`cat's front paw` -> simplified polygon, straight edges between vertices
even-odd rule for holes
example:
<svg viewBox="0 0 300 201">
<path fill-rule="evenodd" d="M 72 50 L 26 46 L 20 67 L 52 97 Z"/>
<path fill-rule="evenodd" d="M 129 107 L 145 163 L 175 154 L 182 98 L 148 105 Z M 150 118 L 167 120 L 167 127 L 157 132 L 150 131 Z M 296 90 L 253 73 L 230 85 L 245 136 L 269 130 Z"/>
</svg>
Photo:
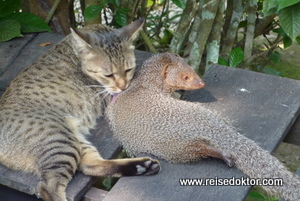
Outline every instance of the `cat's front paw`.
<svg viewBox="0 0 300 201">
<path fill-rule="evenodd" d="M 137 175 L 150 175 L 158 173 L 160 169 L 160 166 L 159 161 L 149 158 L 145 158 L 145 161 L 143 163 L 136 165 L 137 171 Z"/>
<path fill-rule="evenodd" d="M 155 160 L 148 157 L 145 157 L 141 158 L 136 158 L 130 161 L 130 164 L 127 164 L 126 169 L 127 170 L 123 172 L 123 175 L 132 176 L 146 175 L 150 175 L 158 173 L 160 170 L 160 164 L 158 160 Z"/>
</svg>

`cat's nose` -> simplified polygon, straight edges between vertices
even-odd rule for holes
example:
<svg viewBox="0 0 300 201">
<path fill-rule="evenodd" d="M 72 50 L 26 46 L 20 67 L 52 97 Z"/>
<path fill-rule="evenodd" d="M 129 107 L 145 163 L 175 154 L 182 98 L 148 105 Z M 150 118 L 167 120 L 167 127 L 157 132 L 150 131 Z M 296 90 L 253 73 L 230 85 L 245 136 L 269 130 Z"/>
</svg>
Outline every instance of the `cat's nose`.
<svg viewBox="0 0 300 201">
<path fill-rule="evenodd" d="M 127 84 L 125 80 L 121 80 L 117 82 L 117 86 L 121 91 L 122 89 L 122 91 L 126 89 Z"/>
</svg>

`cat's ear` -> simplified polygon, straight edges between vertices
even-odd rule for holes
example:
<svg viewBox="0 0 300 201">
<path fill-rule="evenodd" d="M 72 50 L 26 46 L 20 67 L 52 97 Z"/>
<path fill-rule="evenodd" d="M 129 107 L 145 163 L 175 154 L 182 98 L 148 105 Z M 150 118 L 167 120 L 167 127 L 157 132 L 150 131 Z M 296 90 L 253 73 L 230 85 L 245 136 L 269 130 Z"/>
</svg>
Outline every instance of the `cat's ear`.
<svg viewBox="0 0 300 201">
<path fill-rule="evenodd" d="M 71 28 L 70 28 L 73 41 L 73 48 L 76 54 L 78 54 L 85 53 L 92 48 L 91 45 L 87 43 L 85 37 L 80 31 L 76 31 Z"/>
<path fill-rule="evenodd" d="M 124 27 L 120 29 L 120 37 L 126 40 L 127 40 L 131 41 L 135 39 L 138 35 L 139 30 L 140 30 L 144 23 L 144 19 L 141 18 L 137 20 L 128 25 L 127 25 Z"/>
</svg>

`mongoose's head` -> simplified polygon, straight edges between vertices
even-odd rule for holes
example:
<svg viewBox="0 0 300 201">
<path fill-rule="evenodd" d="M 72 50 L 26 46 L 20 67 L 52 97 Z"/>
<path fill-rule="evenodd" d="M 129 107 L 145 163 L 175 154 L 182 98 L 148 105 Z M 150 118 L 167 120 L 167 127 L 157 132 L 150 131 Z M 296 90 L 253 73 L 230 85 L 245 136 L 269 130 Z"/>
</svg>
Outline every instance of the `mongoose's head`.
<svg viewBox="0 0 300 201">
<path fill-rule="evenodd" d="M 162 77 L 164 84 L 165 85 L 173 90 L 192 90 L 199 89 L 205 86 L 205 84 L 203 81 L 191 67 L 185 62 L 183 58 L 182 58 L 176 54 L 167 53 L 163 53 L 162 55 L 161 53 L 161 61 L 164 66 L 163 67 L 162 73 Z"/>
</svg>

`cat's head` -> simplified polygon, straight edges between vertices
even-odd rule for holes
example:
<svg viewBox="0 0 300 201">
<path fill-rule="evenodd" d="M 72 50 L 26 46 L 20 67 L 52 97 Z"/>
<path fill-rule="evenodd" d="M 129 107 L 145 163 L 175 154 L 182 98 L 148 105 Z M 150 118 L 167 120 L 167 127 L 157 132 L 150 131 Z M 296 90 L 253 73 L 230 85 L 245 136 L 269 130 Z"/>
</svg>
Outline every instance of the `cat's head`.
<svg viewBox="0 0 300 201">
<path fill-rule="evenodd" d="M 134 48 L 132 42 L 136 37 L 140 28 L 142 27 L 144 20 L 140 19 L 120 29 L 113 29 L 103 25 L 96 25 L 88 26 L 78 31 L 71 30 L 72 39 L 71 41 L 74 51 L 78 56 L 80 58 L 82 70 L 85 74 L 98 82 L 105 87 L 106 90 L 111 94 L 120 93 L 128 87 L 134 74 L 136 65 L 135 61 Z"/>
</svg>

